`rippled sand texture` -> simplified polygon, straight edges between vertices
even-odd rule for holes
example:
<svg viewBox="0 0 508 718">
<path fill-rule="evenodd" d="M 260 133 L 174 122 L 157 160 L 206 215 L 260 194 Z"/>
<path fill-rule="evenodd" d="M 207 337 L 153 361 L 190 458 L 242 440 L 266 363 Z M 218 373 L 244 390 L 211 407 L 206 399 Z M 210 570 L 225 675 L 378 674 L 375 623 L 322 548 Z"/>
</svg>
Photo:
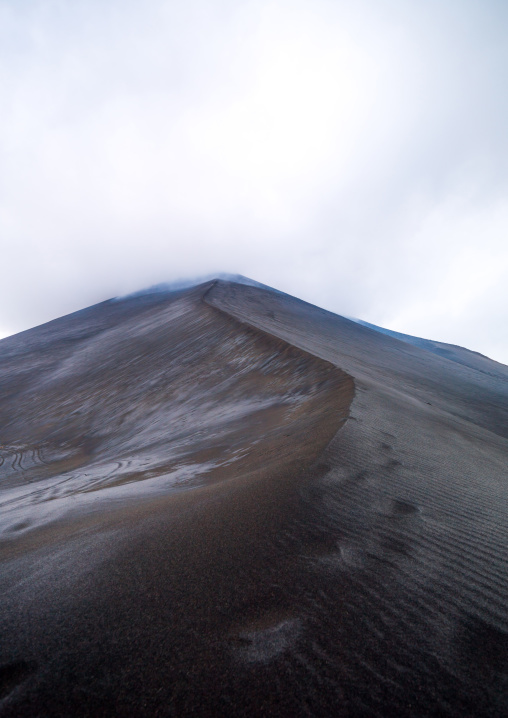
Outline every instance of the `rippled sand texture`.
<svg viewBox="0 0 508 718">
<path fill-rule="evenodd" d="M 276 292 L 222 281 L 176 293 L 146 295 L 102 304 L 0 342 L 0 549 L 1 561 L 0 634 L 0 716 L 438 716 L 507 716 L 508 709 L 508 375 L 506 367 L 458 349 L 452 361 Z"/>
</svg>

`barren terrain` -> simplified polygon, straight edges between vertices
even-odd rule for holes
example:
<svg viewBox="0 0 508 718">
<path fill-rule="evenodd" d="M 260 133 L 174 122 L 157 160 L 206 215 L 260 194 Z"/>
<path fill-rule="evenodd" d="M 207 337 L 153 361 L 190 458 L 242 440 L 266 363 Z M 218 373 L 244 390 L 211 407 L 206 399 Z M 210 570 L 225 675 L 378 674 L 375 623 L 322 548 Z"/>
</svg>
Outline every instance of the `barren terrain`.
<svg viewBox="0 0 508 718">
<path fill-rule="evenodd" d="M 508 385 L 506 367 L 464 350 L 419 346 L 334 315 L 276 291 L 222 280 L 175 292 L 155 292 L 106 302 L 0 341 L 0 717 L 15 716 L 506 716 L 508 708 Z"/>
</svg>

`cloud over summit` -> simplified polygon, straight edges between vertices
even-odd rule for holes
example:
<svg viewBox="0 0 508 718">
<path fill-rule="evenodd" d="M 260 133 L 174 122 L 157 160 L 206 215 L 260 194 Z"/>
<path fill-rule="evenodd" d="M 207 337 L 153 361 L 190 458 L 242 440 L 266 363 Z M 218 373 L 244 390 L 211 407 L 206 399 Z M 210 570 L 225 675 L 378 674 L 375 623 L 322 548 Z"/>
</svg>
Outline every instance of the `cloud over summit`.
<svg viewBox="0 0 508 718">
<path fill-rule="evenodd" d="M 23 4 L 0 1 L 0 231 L 4 270 L 1 299 L 0 331 L 15 331 L 105 298 L 159 282 L 223 271 L 241 273 L 331 309 L 406 332 L 462 344 L 508 362 L 508 347 L 498 328 L 506 324 L 508 202 L 506 198 L 508 151 L 506 136 L 507 8 L 500 3 L 363 1 L 354 5 L 338 2 L 157 2 L 54 2 L 35 0 Z"/>
</svg>

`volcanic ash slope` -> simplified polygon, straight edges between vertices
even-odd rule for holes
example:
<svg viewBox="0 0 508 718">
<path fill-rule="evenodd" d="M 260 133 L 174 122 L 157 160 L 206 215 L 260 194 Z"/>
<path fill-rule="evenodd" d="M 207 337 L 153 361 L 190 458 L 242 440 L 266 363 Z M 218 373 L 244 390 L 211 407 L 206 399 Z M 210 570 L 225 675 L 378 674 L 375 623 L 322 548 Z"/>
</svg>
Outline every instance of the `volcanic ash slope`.
<svg viewBox="0 0 508 718">
<path fill-rule="evenodd" d="M 182 291 L 149 293 L 103 303 L 0 342 L 0 511 L 1 594 L 0 599 L 0 716 L 301 716 L 506 716 L 508 701 L 508 382 L 503 367 L 480 357 L 470 367 L 265 288 L 217 281 Z"/>
</svg>

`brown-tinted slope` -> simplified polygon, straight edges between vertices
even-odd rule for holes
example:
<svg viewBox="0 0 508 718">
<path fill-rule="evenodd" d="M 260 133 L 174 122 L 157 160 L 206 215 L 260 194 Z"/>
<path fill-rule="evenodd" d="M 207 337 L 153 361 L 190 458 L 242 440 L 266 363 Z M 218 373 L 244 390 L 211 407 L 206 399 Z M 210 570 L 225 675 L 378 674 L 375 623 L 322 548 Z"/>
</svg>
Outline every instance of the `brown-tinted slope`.
<svg viewBox="0 0 508 718">
<path fill-rule="evenodd" d="M 355 387 L 349 376 L 328 363 L 239 321 L 202 301 L 208 286 L 173 294 L 160 294 L 105 303 L 0 342 L 1 426 L 0 508 L 1 512 L 0 716 L 91 715 L 177 715 L 227 712 L 251 715 L 281 697 L 263 692 L 264 670 L 299 641 L 304 625 L 295 597 L 299 595 L 298 552 L 293 527 L 301 512 L 299 490 L 309 479 L 306 469 L 315 462 L 346 418 Z"/>
</svg>

